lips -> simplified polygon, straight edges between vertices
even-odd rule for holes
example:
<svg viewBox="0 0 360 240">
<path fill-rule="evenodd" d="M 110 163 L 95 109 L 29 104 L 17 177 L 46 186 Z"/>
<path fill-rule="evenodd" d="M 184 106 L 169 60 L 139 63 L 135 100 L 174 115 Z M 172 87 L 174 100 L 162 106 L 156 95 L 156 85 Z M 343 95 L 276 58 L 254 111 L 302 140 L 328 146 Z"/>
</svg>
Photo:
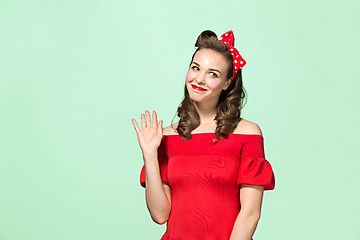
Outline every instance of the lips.
<svg viewBox="0 0 360 240">
<path fill-rule="evenodd" d="M 194 85 L 192 85 L 192 88 L 199 91 L 207 91 L 207 90 L 198 86 Z"/>
</svg>

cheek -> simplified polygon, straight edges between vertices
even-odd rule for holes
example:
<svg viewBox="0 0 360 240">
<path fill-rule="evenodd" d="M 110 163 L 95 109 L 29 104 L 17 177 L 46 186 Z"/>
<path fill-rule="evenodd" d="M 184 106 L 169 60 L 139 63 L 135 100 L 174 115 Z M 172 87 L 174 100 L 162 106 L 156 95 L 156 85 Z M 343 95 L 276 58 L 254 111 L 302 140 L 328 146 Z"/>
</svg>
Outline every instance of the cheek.
<svg viewBox="0 0 360 240">
<path fill-rule="evenodd" d="M 210 89 L 216 89 L 221 87 L 221 81 L 209 81 L 207 85 Z"/>
<path fill-rule="evenodd" d="M 195 73 L 189 70 L 187 73 L 186 78 L 186 82 L 190 82 L 195 79 Z"/>
</svg>

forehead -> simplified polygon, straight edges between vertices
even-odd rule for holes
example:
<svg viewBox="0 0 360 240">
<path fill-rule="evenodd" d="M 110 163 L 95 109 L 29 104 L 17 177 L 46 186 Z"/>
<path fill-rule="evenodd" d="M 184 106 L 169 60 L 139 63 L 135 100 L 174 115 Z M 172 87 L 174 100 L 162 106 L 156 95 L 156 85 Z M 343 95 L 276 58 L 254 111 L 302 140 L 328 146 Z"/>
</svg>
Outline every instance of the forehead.
<svg viewBox="0 0 360 240">
<path fill-rule="evenodd" d="M 205 48 L 198 50 L 195 55 L 193 61 L 199 64 L 203 67 L 211 68 L 215 68 L 220 70 L 226 70 L 229 66 L 230 63 L 228 61 L 223 55 L 214 50 L 206 48 Z"/>
</svg>

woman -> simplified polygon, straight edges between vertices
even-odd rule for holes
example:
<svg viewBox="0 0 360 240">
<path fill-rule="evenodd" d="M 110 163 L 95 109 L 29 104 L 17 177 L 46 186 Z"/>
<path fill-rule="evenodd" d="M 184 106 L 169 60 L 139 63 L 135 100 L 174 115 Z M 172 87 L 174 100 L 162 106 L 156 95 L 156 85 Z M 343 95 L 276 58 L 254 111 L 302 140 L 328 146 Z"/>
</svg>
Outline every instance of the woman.
<svg viewBox="0 0 360 240">
<path fill-rule="evenodd" d="M 145 189 L 147 207 L 153 220 L 159 224 L 167 223 L 167 230 L 161 239 L 205 240 L 251 240 L 260 217 L 263 191 L 274 189 L 275 180 L 271 165 L 265 158 L 262 133 L 258 125 L 240 117 L 245 92 L 242 85 L 241 69 L 246 63 L 234 46 L 234 39 L 232 30 L 224 34 L 219 41 L 214 31 L 203 31 L 195 43 L 197 49 L 192 57 L 185 84 L 185 96 L 177 111 L 180 121 L 162 129 L 163 120 L 158 122 L 156 112 L 152 111 L 152 124 L 149 110 L 141 115 L 141 130 L 134 118 L 132 120 L 144 158 L 144 165 L 140 174 L 140 183 Z"/>
</svg>

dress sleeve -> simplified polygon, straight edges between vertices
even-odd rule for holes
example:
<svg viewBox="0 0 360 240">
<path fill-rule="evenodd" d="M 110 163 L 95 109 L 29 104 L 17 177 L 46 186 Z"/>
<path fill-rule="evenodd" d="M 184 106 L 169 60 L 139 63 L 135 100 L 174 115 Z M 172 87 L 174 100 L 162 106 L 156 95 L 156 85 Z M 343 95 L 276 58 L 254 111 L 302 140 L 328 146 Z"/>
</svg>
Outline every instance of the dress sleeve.
<svg viewBox="0 0 360 240">
<path fill-rule="evenodd" d="M 158 159 L 160 171 L 160 174 L 162 182 L 164 182 L 168 184 L 167 173 L 167 157 L 165 156 L 163 148 L 161 143 L 158 149 Z M 145 168 L 145 164 L 144 164 L 141 170 L 140 175 L 140 182 L 141 186 L 145 188 L 146 186 Z"/>
<path fill-rule="evenodd" d="M 239 169 L 236 182 L 239 188 L 241 184 L 264 186 L 264 190 L 270 190 L 274 189 L 275 185 L 275 179 L 271 164 L 265 159 L 264 150 L 264 140 L 263 136 L 259 135 L 250 135 L 246 137 L 241 152 Z"/>
</svg>

